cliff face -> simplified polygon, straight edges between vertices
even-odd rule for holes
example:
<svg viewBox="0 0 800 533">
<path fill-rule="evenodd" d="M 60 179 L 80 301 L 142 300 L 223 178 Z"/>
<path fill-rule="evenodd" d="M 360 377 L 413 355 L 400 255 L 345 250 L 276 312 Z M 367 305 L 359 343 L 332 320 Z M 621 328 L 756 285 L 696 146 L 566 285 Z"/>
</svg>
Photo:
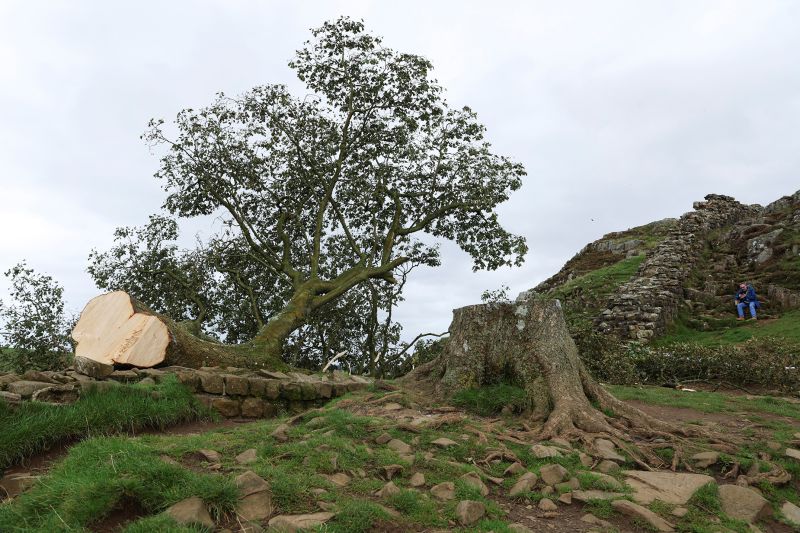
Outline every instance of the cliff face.
<svg viewBox="0 0 800 533">
<path fill-rule="evenodd" d="M 755 285 L 768 315 L 800 307 L 800 191 L 765 206 L 743 204 L 730 197 L 713 194 L 694 204 L 693 209 L 676 220 L 670 219 L 608 235 L 588 245 L 569 261 L 560 272 L 536 287 L 533 291 L 561 298 L 573 325 L 591 325 L 598 331 L 629 339 L 647 341 L 663 334 L 681 313 L 698 323 L 733 314 L 732 296 L 739 282 L 746 281 Z"/>
</svg>

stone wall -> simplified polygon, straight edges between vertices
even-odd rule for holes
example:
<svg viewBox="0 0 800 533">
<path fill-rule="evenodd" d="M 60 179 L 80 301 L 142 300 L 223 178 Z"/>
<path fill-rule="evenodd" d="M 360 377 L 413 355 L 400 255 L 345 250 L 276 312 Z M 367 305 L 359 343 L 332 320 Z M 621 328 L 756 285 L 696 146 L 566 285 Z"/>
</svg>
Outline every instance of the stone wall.
<svg viewBox="0 0 800 533">
<path fill-rule="evenodd" d="M 695 202 L 693 211 L 683 215 L 667 236 L 647 257 L 631 280 L 623 285 L 609 301 L 605 309 L 595 321 L 596 330 L 605 333 L 614 333 L 622 338 L 646 341 L 665 332 L 667 326 L 673 319 L 684 298 L 683 283 L 691 272 L 703 248 L 705 236 L 712 230 L 730 225 L 741 219 L 754 216 L 763 209 L 759 206 L 750 206 L 739 203 L 731 197 L 720 195 L 707 195 L 704 202 Z"/>
<path fill-rule="evenodd" d="M 264 371 L 252 372 L 243 369 L 207 367 L 199 369 L 192 369 L 181 367 L 168 367 L 157 369 L 140 369 L 114 370 L 109 373 L 96 371 L 98 367 L 79 366 L 83 372 L 77 371 L 73 368 L 58 372 L 29 371 L 20 376 L 15 374 L 0 374 L 0 398 L 11 404 L 27 401 L 36 401 L 60 404 L 75 402 L 86 387 L 112 387 L 122 383 L 157 383 L 169 375 L 175 375 L 182 384 L 191 390 L 200 401 L 226 417 L 262 418 L 275 416 L 282 411 L 298 412 L 347 393 L 364 388 L 371 383 L 369 379 L 340 372 L 310 375 L 294 372 L 285 373 Z"/>
</svg>

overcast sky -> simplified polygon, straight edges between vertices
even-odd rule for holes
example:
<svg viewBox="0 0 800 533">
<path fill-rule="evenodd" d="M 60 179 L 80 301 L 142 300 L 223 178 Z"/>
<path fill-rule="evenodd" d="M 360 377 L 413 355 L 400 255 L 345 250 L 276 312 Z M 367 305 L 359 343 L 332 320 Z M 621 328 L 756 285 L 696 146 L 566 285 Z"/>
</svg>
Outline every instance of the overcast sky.
<svg viewBox="0 0 800 533">
<path fill-rule="evenodd" d="M 443 267 L 416 272 L 406 291 L 407 299 L 397 314 L 409 334 L 447 329 L 453 308 L 479 302 L 482 290 L 508 284 L 515 295 L 548 277 L 583 246 L 606 233 L 681 214 L 708 193 L 729 194 L 746 203 L 766 203 L 800 189 L 800 2 L 672 1 L 579 2 L 357 1 L 69 1 L 0 0 L 0 267 L 3 271 L 24 257 L 36 269 L 54 275 L 65 287 L 69 307 L 77 312 L 97 291 L 85 271 L 89 249 L 109 247 L 115 226 L 143 224 L 164 198 L 154 174 L 158 160 L 138 138 L 150 117 L 172 118 L 181 108 L 208 105 L 217 91 L 236 94 L 263 83 L 285 83 L 300 88 L 286 62 L 310 35 L 309 29 L 342 14 L 360 18 L 392 48 L 429 57 L 452 105 L 471 105 L 484 122 L 497 152 L 520 160 L 529 171 L 524 185 L 501 210 L 501 220 L 511 230 L 527 237 L 531 250 L 522 268 L 472 274 L 470 259 L 453 245 L 445 245 Z M 6 279 L 0 280 L 0 298 L 6 294 Z"/>
</svg>

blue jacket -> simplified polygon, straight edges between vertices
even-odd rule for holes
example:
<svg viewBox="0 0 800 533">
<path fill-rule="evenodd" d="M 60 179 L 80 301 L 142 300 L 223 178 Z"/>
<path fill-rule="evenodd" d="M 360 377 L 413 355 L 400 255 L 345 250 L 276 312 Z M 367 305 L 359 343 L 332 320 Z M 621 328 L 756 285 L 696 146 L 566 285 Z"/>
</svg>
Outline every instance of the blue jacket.
<svg viewBox="0 0 800 533">
<path fill-rule="evenodd" d="M 748 285 L 746 291 L 740 289 L 736 292 L 735 296 L 735 300 L 738 304 L 740 301 L 748 304 L 754 301 L 757 305 L 759 304 L 757 296 L 754 289 L 751 285 Z"/>
</svg>

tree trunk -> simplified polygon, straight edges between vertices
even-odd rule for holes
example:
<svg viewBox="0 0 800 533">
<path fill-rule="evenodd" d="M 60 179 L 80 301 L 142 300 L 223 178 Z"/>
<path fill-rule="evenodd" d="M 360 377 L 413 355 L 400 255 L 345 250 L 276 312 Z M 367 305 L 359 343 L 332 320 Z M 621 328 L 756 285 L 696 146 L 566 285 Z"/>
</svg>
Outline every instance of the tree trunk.
<svg viewBox="0 0 800 533">
<path fill-rule="evenodd" d="M 95 297 L 86 305 L 72 333 L 73 338 L 76 342 L 75 355 L 107 364 L 122 364 L 145 368 L 165 364 L 186 366 L 196 368 L 203 366 L 225 366 L 256 367 L 274 369 L 286 367 L 280 358 L 280 344 L 263 341 L 234 345 L 226 345 L 198 335 L 194 323 L 179 323 L 165 316 L 155 313 L 123 291 L 116 291 Z"/>
<path fill-rule="evenodd" d="M 406 382 L 426 381 L 432 384 L 439 396 L 448 397 L 460 390 L 504 382 L 518 385 L 526 389 L 531 421 L 537 423 L 536 438 L 542 440 L 560 437 L 572 440 L 584 439 L 590 442 L 600 434 L 610 438 L 622 446 L 635 435 L 647 438 L 696 434 L 695 430 L 678 427 L 654 418 L 616 399 L 588 375 L 580 359 L 577 348 L 568 331 L 559 300 L 530 299 L 513 303 L 495 303 L 469 306 L 455 310 L 448 344 L 440 357 L 418 368 L 405 378 Z M 631 452 L 635 456 L 660 461 L 654 454 Z"/>
</svg>

